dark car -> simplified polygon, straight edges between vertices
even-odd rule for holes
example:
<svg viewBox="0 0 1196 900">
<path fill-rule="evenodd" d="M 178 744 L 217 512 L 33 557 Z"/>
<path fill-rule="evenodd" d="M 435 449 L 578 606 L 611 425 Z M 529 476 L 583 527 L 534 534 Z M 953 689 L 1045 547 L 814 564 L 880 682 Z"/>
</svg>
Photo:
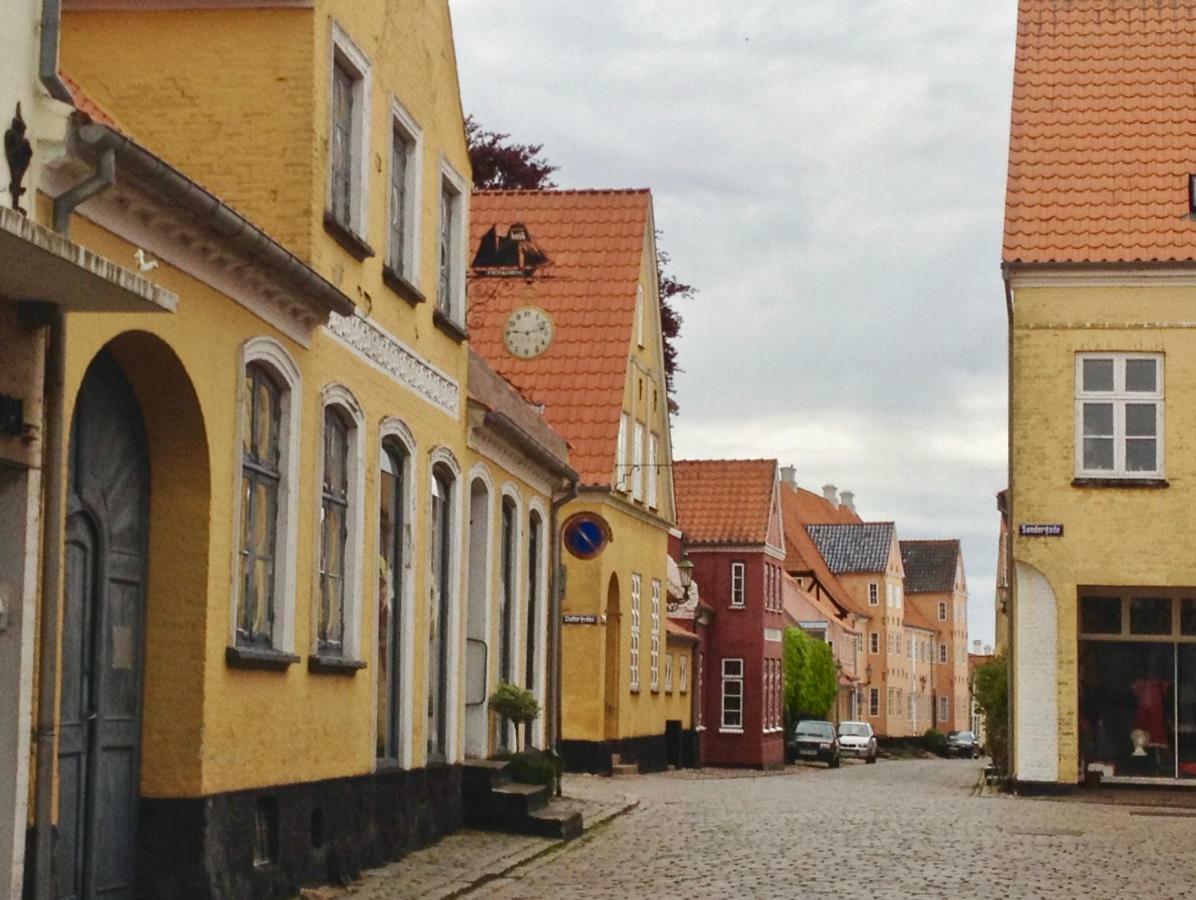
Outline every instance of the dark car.
<svg viewBox="0 0 1196 900">
<path fill-rule="evenodd" d="M 840 748 L 834 725 L 827 721 L 807 720 L 797 724 L 788 746 L 790 760 L 817 760 L 827 763 L 830 768 L 838 768 L 840 764 Z"/>
<path fill-rule="evenodd" d="M 950 756 L 969 757 L 975 760 L 980 754 L 980 745 L 972 731 L 952 731 L 947 734 L 946 741 L 946 753 Z"/>
</svg>

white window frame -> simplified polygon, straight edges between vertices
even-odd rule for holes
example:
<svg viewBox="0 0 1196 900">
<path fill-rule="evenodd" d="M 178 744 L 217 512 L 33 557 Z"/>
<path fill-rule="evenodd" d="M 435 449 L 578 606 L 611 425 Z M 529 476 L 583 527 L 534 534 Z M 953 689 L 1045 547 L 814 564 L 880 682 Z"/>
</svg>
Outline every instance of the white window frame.
<svg viewBox="0 0 1196 900">
<path fill-rule="evenodd" d="M 879 688 L 872 686 L 869 690 L 869 717 L 880 717 L 880 697 Z"/>
<path fill-rule="evenodd" d="M 680 692 L 684 694 L 689 692 L 689 672 L 688 665 L 689 657 L 687 652 L 680 655 L 678 665 L 679 669 L 678 676 Z"/>
<path fill-rule="evenodd" d="M 868 602 L 870 606 L 879 606 L 879 585 L 875 582 L 870 582 L 868 585 Z"/>
<path fill-rule="evenodd" d="M 938 601 L 937 608 L 937 616 L 939 621 L 947 621 L 947 601 Z"/>
<path fill-rule="evenodd" d="M 657 475 L 658 437 L 655 433 L 649 433 L 648 438 L 647 461 L 646 465 L 647 489 L 646 505 L 651 509 L 656 509 L 658 505 L 658 479 Z"/>
<path fill-rule="evenodd" d="M 731 563 L 731 585 L 730 606 L 734 608 L 744 608 L 746 595 L 746 565 L 742 562 L 736 561 Z"/>
<path fill-rule="evenodd" d="M 939 643 L 939 664 L 946 664 L 949 662 L 948 647 L 947 643 Z"/>
<path fill-rule="evenodd" d="M 342 658 L 357 661 L 361 660 L 361 643 L 360 638 L 364 588 L 363 571 L 365 472 L 365 419 L 363 411 L 351 391 L 341 383 L 331 383 L 322 390 L 320 413 L 320 440 L 316 450 L 315 482 L 313 497 L 321 498 L 323 491 L 324 451 L 324 414 L 329 407 L 335 407 L 349 423 L 347 472 L 348 492 L 347 536 L 345 541 Z M 311 654 L 319 654 L 318 631 L 320 599 L 320 576 L 321 504 L 317 503 L 315 510 L 312 588 Z"/>
<path fill-rule="evenodd" d="M 1075 354 L 1075 469 L 1077 477 L 1089 478 L 1134 479 L 1163 478 L 1165 470 L 1164 426 L 1165 404 L 1165 377 L 1164 354 L 1133 352 L 1087 352 Z M 1088 469 L 1084 468 L 1083 449 L 1084 436 L 1083 411 L 1085 403 L 1105 403 L 1113 406 L 1113 430 L 1114 456 L 1112 469 Z M 1126 446 L 1128 438 L 1125 431 L 1125 419 L 1126 405 L 1154 405 L 1156 409 L 1156 467 L 1152 470 L 1129 470 L 1126 466 Z M 1153 392 L 1130 392 L 1125 389 L 1126 361 L 1148 359 L 1156 361 L 1157 390 Z M 1083 386 L 1083 364 L 1090 360 L 1111 360 L 1114 368 L 1114 389 L 1110 391 L 1084 391 Z"/>
<path fill-rule="evenodd" d="M 650 608 L 650 689 L 655 692 L 660 690 L 660 638 L 661 616 L 661 582 L 657 579 L 653 579 L 651 583 Z"/>
<path fill-rule="evenodd" d="M 950 713 L 949 698 L 944 695 L 940 695 L 938 699 L 939 701 L 939 724 L 944 723 L 950 718 Z"/>
<path fill-rule="evenodd" d="M 442 156 L 439 163 L 440 181 L 437 194 L 437 280 L 435 296 L 436 308 L 448 319 L 463 329 L 465 325 L 467 314 L 466 272 L 467 268 L 466 247 L 468 236 L 469 192 L 466 179 Z M 440 273 L 443 199 L 446 193 L 451 194 L 452 218 L 449 253 L 450 279 L 448 297 L 443 296 Z"/>
<path fill-rule="evenodd" d="M 629 650 L 630 690 L 636 692 L 640 690 L 639 646 L 641 627 L 641 595 L 642 581 L 639 573 L 632 573 L 630 581 L 630 637 Z"/>
<path fill-rule="evenodd" d="M 629 487 L 628 478 L 628 465 L 627 440 L 629 428 L 630 416 L 623 411 L 620 415 L 615 457 L 616 475 L 615 489 L 622 492 L 627 492 Z"/>
<path fill-rule="evenodd" d="M 354 108 L 350 143 L 351 175 L 348 222 L 338 222 L 364 240 L 368 229 L 368 164 L 370 141 L 371 66 L 369 59 L 336 21 L 332 20 L 328 79 L 329 90 L 328 101 L 329 117 L 327 210 L 335 217 L 333 199 L 333 147 L 332 134 L 333 100 L 335 69 L 340 65 L 354 78 L 353 95 Z"/>
<path fill-rule="evenodd" d="M 744 731 L 745 708 L 744 685 L 744 660 L 740 658 L 724 658 L 721 662 L 722 687 L 721 700 L 720 732 L 740 733 Z M 733 724 L 728 723 L 727 711 L 728 688 L 734 688 L 739 701 L 738 722 Z"/>
<path fill-rule="evenodd" d="M 644 457 L 645 429 L 643 423 L 637 420 L 634 424 L 632 435 L 632 499 L 639 502 L 644 500 L 644 473 L 643 469 Z"/>
<path fill-rule="evenodd" d="M 421 212 L 422 208 L 423 131 L 397 98 L 392 96 L 390 110 L 392 122 L 391 135 L 391 166 L 388 182 L 388 205 L 386 267 L 418 289 L 420 283 Z M 398 140 L 404 141 L 406 158 L 403 219 L 405 225 L 402 248 L 396 248 L 391 223 L 393 219 L 393 162 L 395 145 Z M 395 267 L 396 251 L 401 251 L 401 267 Z"/>
<path fill-rule="evenodd" d="M 293 653 L 295 645 L 295 594 L 296 590 L 299 498 L 296 481 L 299 477 L 301 436 L 302 384 L 300 371 L 293 358 L 276 339 L 258 336 L 243 343 L 236 385 L 235 430 L 236 465 L 232 466 L 233 518 L 239 535 L 242 500 L 242 413 L 245 373 L 250 364 L 263 365 L 276 379 L 280 388 L 279 459 L 280 475 L 275 536 L 275 585 L 272 599 L 274 620 L 272 647 L 279 652 Z M 231 541 L 232 555 L 228 646 L 237 646 L 238 605 L 242 588 L 240 574 L 240 540 Z"/>
</svg>

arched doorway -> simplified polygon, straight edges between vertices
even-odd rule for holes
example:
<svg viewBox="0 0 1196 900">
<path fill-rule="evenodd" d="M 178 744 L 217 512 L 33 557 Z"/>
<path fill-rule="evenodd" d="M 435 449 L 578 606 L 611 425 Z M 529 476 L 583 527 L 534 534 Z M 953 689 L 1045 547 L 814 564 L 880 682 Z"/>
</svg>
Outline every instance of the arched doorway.
<svg viewBox="0 0 1196 900">
<path fill-rule="evenodd" d="M 89 366 L 77 398 L 71 432 L 69 463 L 59 740 L 59 837 L 57 843 L 56 890 L 58 897 L 126 896 L 134 892 L 137 827 L 149 518 L 150 473 L 144 419 L 127 377 L 113 355 L 102 351 Z"/>
<path fill-rule="evenodd" d="M 620 603 L 620 595 L 617 575 L 612 574 L 608 586 L 606 609 L 605 644 L 604 736 L 606 740 L 613 740 L 619 737 L 618 721 L 619 707 L 619 675 L 622 663 L 620 649 L 621 626 Z"/>
<path fill-rule="evenodd" d="M 470 509 L 466 659 L 466 689 L 465 694 L 466 738 L 465 751 L 467 757 L 482 758 L 488 756 L 488 648 L 490 577 L 490 542 L 489 538 L 490 492 L 483 478 L 473 478 L 470 490 Z"/>
</svg>

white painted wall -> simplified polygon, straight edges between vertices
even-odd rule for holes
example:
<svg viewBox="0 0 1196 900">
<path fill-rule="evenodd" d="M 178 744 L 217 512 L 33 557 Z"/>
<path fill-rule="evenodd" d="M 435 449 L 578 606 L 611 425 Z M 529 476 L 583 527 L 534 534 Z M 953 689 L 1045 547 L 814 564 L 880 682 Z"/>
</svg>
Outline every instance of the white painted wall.
<svg viewBox="0 0 1196 900">
<path fill-rule="evenodd" d="M 1058 710 L 1057 607 L 1055 596 L 1045 576 L 1035 567 L 1016 561 L 1014 668 L 1014 751 L 1013 778 L 1026 782 L 1058 782 L 1059 773 L 1058 732 Z"/>
</svg>

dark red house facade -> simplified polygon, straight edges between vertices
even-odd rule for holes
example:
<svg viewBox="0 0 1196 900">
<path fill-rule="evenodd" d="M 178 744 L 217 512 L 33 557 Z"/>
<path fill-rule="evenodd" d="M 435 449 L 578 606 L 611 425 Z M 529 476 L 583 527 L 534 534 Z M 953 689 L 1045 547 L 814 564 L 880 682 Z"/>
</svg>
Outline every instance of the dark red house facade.
<svg viewBox="0 0 1196 900">
<path fill-rule="evenodd" d="M 700 585 L 702 602 L 711 609 L 702 647 L 701 758 L 704 765 L 775 768 L 785 764 L 782 704 L 782 635 L 783 631 L 782 578 L 785 553 L 776 460 L 705 460 L 675 462 L 674 471 L 678 525 L 684 536 L 685 554 L 693 564 L 693 580 Z"/>
</svg>

